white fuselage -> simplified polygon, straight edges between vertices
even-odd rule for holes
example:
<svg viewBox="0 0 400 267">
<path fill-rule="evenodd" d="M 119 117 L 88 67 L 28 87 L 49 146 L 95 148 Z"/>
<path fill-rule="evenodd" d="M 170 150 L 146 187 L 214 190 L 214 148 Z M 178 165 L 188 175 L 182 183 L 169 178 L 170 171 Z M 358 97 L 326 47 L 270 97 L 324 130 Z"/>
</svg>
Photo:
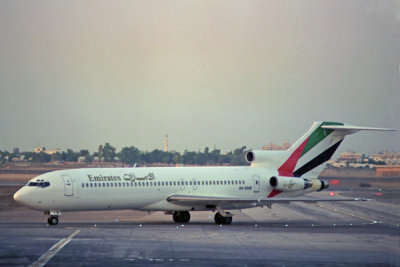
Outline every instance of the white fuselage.
<svg viewBox="0 0 400 267">
<path fill-rule="evenodd" d="M 166 200 L 172 195 L 229 197 L 244 198 L 255 198 L 268 196 L 273 189 L 269 184 L 269 177 L 277 175 L 277 171 L 259 168 L 243 167 L 160 167 L 158 168 L 92 168 L 56 171 L 40 175 L 30 180 L 27 185 L 22 188 L 15 194 L 14 199 L 21 203 L 34 209 L 45 211 L 79 211 L 129 209 L 151 211 L 172 211 L 205 210 L 212 209 L 204 205 L 177 205 Z M 238 209 L 254 207 L 258 203 L 231 203 L 221 207 L 227 209 Z M 33 184 L 48 182 L 48 186 L 44 187 Z M 293 194 L 283 193 L 279 196 L 288 196 Z M 299 195 L 298 191 L 295 195 Z"/>
</svg>

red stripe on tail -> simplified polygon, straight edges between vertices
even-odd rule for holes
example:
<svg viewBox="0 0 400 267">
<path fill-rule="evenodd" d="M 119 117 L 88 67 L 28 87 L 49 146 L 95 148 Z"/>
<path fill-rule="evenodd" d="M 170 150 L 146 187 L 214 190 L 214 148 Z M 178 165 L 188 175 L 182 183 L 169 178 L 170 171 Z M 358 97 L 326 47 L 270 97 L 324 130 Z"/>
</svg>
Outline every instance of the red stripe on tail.
<svg viewBox="0 0 400 267">
<path fill-rule="evenodd" d="M 293 177 L 293 172 L 302 153 L 309 139 L 309 136 L 290 156 L 286 161 L 286 162 L 281 165 L 281 167 L 279 167 L 278 172 L 280 176 L 286 176 Z"/>
</svg>

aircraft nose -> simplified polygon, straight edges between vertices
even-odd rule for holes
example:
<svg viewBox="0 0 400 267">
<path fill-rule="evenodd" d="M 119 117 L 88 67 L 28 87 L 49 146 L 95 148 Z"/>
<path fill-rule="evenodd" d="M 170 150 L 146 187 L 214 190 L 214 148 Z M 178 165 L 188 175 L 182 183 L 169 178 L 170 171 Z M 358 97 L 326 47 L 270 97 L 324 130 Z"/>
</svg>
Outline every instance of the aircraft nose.
<svg viewBox="0 0 400 267">
<path fill-rule="evenodd" d="M 18 203 L 26 205 L 27 201 L 27 194 L 25 188 L 22 188 L 16 192 L 13 196 L 15 202 L 16 201 Z"/>
</svg>

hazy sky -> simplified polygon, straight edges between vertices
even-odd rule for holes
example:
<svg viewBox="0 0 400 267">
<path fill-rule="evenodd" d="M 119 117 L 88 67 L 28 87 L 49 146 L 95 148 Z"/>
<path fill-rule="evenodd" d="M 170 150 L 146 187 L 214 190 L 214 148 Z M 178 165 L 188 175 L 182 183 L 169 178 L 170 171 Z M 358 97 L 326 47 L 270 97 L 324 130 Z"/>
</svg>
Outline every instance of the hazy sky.
<svg viewBox="0 0 400 267">
<path fill-rule="evenodd" d="M 163 149 L 165 133 L 169 134 L 169 149 L 178 151 L 203 149 L 207 146 L 229 151 L 243 145 L 257 149 L 270 142 L 281 143 L 285 141 L 294 142 L 317 120 L 341 121 L 362 126 L 400 128 L 400 1 L 137 1 L 36 1 L 0 1 L 0 150 L 12 150 L 15 146 L 27 152 L 37 146 L 44 146 L 48 149 L 89 149 L 92 153 L 101 144 L 108 142 L 119 150 L 125 146 L 134 145 L 143 150 Z M 400 131 L 384 133 L 363 132 L 351 136 L 343 143 L 341 151 L 349 149 L 364 153 L 377 152 L 384 149 L 400 151 Z"/>
</svg>

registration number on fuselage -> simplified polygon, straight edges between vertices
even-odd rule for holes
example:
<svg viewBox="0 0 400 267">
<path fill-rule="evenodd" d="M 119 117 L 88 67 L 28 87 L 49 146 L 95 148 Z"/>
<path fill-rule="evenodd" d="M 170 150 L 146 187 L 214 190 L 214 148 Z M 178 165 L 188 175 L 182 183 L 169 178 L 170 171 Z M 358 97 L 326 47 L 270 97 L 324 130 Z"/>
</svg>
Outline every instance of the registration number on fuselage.
<svg viewBox="0 0 400 267">
<path fill-rule="evenodd" d="M 239 190 L 252 190 L 252 186 L 241 186 L 240 185 Z"/>
</svg>

